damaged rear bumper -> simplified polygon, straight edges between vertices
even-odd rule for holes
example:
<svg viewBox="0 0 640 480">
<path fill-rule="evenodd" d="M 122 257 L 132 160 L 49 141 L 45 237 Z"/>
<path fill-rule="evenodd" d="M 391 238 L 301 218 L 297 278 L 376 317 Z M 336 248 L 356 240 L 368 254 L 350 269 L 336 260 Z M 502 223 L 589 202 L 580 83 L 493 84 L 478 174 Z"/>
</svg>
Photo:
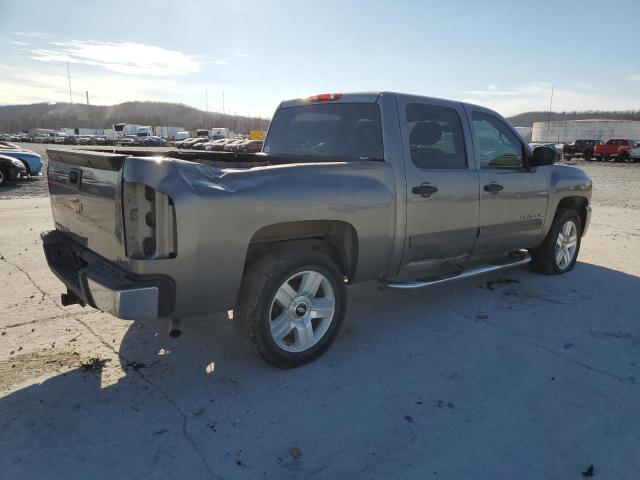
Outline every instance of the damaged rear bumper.
<svg viewBox="0 0 640 480">
<path fill-rule="evenodd" d="M 170 316 L 175 307 L 175 285 L 170 277 L 159 275 L 134 275 L 88 249 L 59 231 L 55 230 L 41 234 L 46 259 L 53 273 L 66 285 L 68 292 L 63 298 L 63 304 L 79 303 L 88 305 L 122 319 L 133 320 L 144 320 Z"/>
</svg>

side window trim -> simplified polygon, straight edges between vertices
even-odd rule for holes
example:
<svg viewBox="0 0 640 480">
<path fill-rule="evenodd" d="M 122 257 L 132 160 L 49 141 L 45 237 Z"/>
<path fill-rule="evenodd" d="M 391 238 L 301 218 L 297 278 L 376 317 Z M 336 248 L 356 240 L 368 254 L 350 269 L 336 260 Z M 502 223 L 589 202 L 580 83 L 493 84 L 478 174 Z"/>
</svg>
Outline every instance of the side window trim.
<svg viewBox="0 0 640 480">
<path fill-rule="evenodd" d="M 404 118 L 402 118 L 406 131 L 406 137 L 405 139 L 408 150 L 408 159 L 415 168 L 422 171 L 449 171 L 453 172 L 458 171 L 466 171 L 470 169 L 475 170 L 476 168 L 473 148 L 470 148 L 467 136 L 471 134 L 467 116 L 464 108 L 457 108 L 453 105 L 434 102 L 407 99 L 404 103 L 403 114 Z M 460 167 L 443 168 L 427 167 L 420 166 L 414 161 L 411 150 L 411 143 L 410 138 L 411 132 L 407 115 L 408 108 L 413 105 L 435 107 L 449 110 L 453 112 L 458 122 L 459 130 L 461 137 L 460 141 L 462 153 L 464 157 L 464 165 Z"/>
</svg>

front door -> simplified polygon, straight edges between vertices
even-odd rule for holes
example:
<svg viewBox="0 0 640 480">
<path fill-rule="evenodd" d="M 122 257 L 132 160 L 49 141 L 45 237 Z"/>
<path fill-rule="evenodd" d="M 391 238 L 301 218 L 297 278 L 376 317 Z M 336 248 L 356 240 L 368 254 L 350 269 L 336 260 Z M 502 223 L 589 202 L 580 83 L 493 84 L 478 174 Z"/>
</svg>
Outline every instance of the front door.
<svg viewBox="0 0 640 480">
<path fill-rule="evenodd" d="M 398 96 L 398 104 L 405 156 L 407 191 L 407 216 L 406 239 L 402 271 L 419 274 L 442 269 L 444 263 L 459 265 L 465 261 L 473 249 L 477 237 L 479 210 L 478 172 L 472 162 L 471 139 L 463 108 L 460 103 L 406 96 Z"/>
<path fill-rule="evenodd" d="M 482 256 L 535 246 L 540 242 L 548 198 L 548 179 L 545 167 L 527 168 L 526 162 L 527 148 L 509 125 L 491 112 L 467 106 L 472 125 L 475 153 L 479 169 L 480 187 L 480 229 L 474 254 Z"/>
</svg>

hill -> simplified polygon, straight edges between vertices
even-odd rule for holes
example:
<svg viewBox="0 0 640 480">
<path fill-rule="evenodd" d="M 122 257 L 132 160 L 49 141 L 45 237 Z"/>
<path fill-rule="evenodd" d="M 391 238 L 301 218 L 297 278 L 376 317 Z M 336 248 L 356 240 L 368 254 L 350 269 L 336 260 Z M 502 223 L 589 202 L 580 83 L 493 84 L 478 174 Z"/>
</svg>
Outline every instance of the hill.
<svg viewBox="0 0 640 480">
<path fill-rule="evenodd" d="M 213 112 L 206 112 L 183 104 L 145 101 L 146 102 L 128 102 L 116 105 L 108 106 L 62 103 L 51 104 L 47 103 L 0 106 L 0 132 L 11 132 L 26 131 L 33 128 L 110 128 L 113 124 L 124 122 L 141 125 L 164 126 L 177 126 L 192 130 L 199 128 L 226 127 L 236 132 L 245 133 L 254 129 L 265 129 L 269 123 L 269 119 L 255 117 L 237 116 Z"/>
<path fill-rule="evenodd" d="M 640 111 L 592 111 L 570 112 L 555 112 L 533 111 L 518 114 L 507 118 L 513 126 L 524 127 L 531 127 L 534 122 L 551 120 L 552 121 L 583 120 L 590 119 L 629 120 L 640 120 Z"/>
</svg>

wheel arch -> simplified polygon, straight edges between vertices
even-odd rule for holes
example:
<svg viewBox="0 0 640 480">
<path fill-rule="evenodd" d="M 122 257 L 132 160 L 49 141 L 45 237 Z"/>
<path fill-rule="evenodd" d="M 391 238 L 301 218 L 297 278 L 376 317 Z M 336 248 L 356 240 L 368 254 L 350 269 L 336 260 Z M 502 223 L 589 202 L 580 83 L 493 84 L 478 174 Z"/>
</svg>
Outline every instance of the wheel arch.
<svg viewBox="0 0 640 480">
<path fill-rule="evenodd" d="M 586 197 L 580 196 L 568 196 L 563 198 L 558 202 L 554 215 L 554 219 L 560 209 L 570 209 L 576 211 L 580 219 L 581 223 L 581 228 L 584 235 L 585 230 L 585 226 L 587 222 L 587 207 L 589 202 Z"/>
<path fill-rule="evenodd" d="M 262 255 L 275 249 L 293 246 L 308 248 L 325 254 L 335 262 L 343 275 L 352 281 L 355 276 L 357 267 L 358 245 L 358 236 L 354 227 L 348 222 L 337 220 L 305 220 L 272 224 L 261 228 L 255 232 L 249 243 L 245 260 L 244 270 Z"/>
</svg>

